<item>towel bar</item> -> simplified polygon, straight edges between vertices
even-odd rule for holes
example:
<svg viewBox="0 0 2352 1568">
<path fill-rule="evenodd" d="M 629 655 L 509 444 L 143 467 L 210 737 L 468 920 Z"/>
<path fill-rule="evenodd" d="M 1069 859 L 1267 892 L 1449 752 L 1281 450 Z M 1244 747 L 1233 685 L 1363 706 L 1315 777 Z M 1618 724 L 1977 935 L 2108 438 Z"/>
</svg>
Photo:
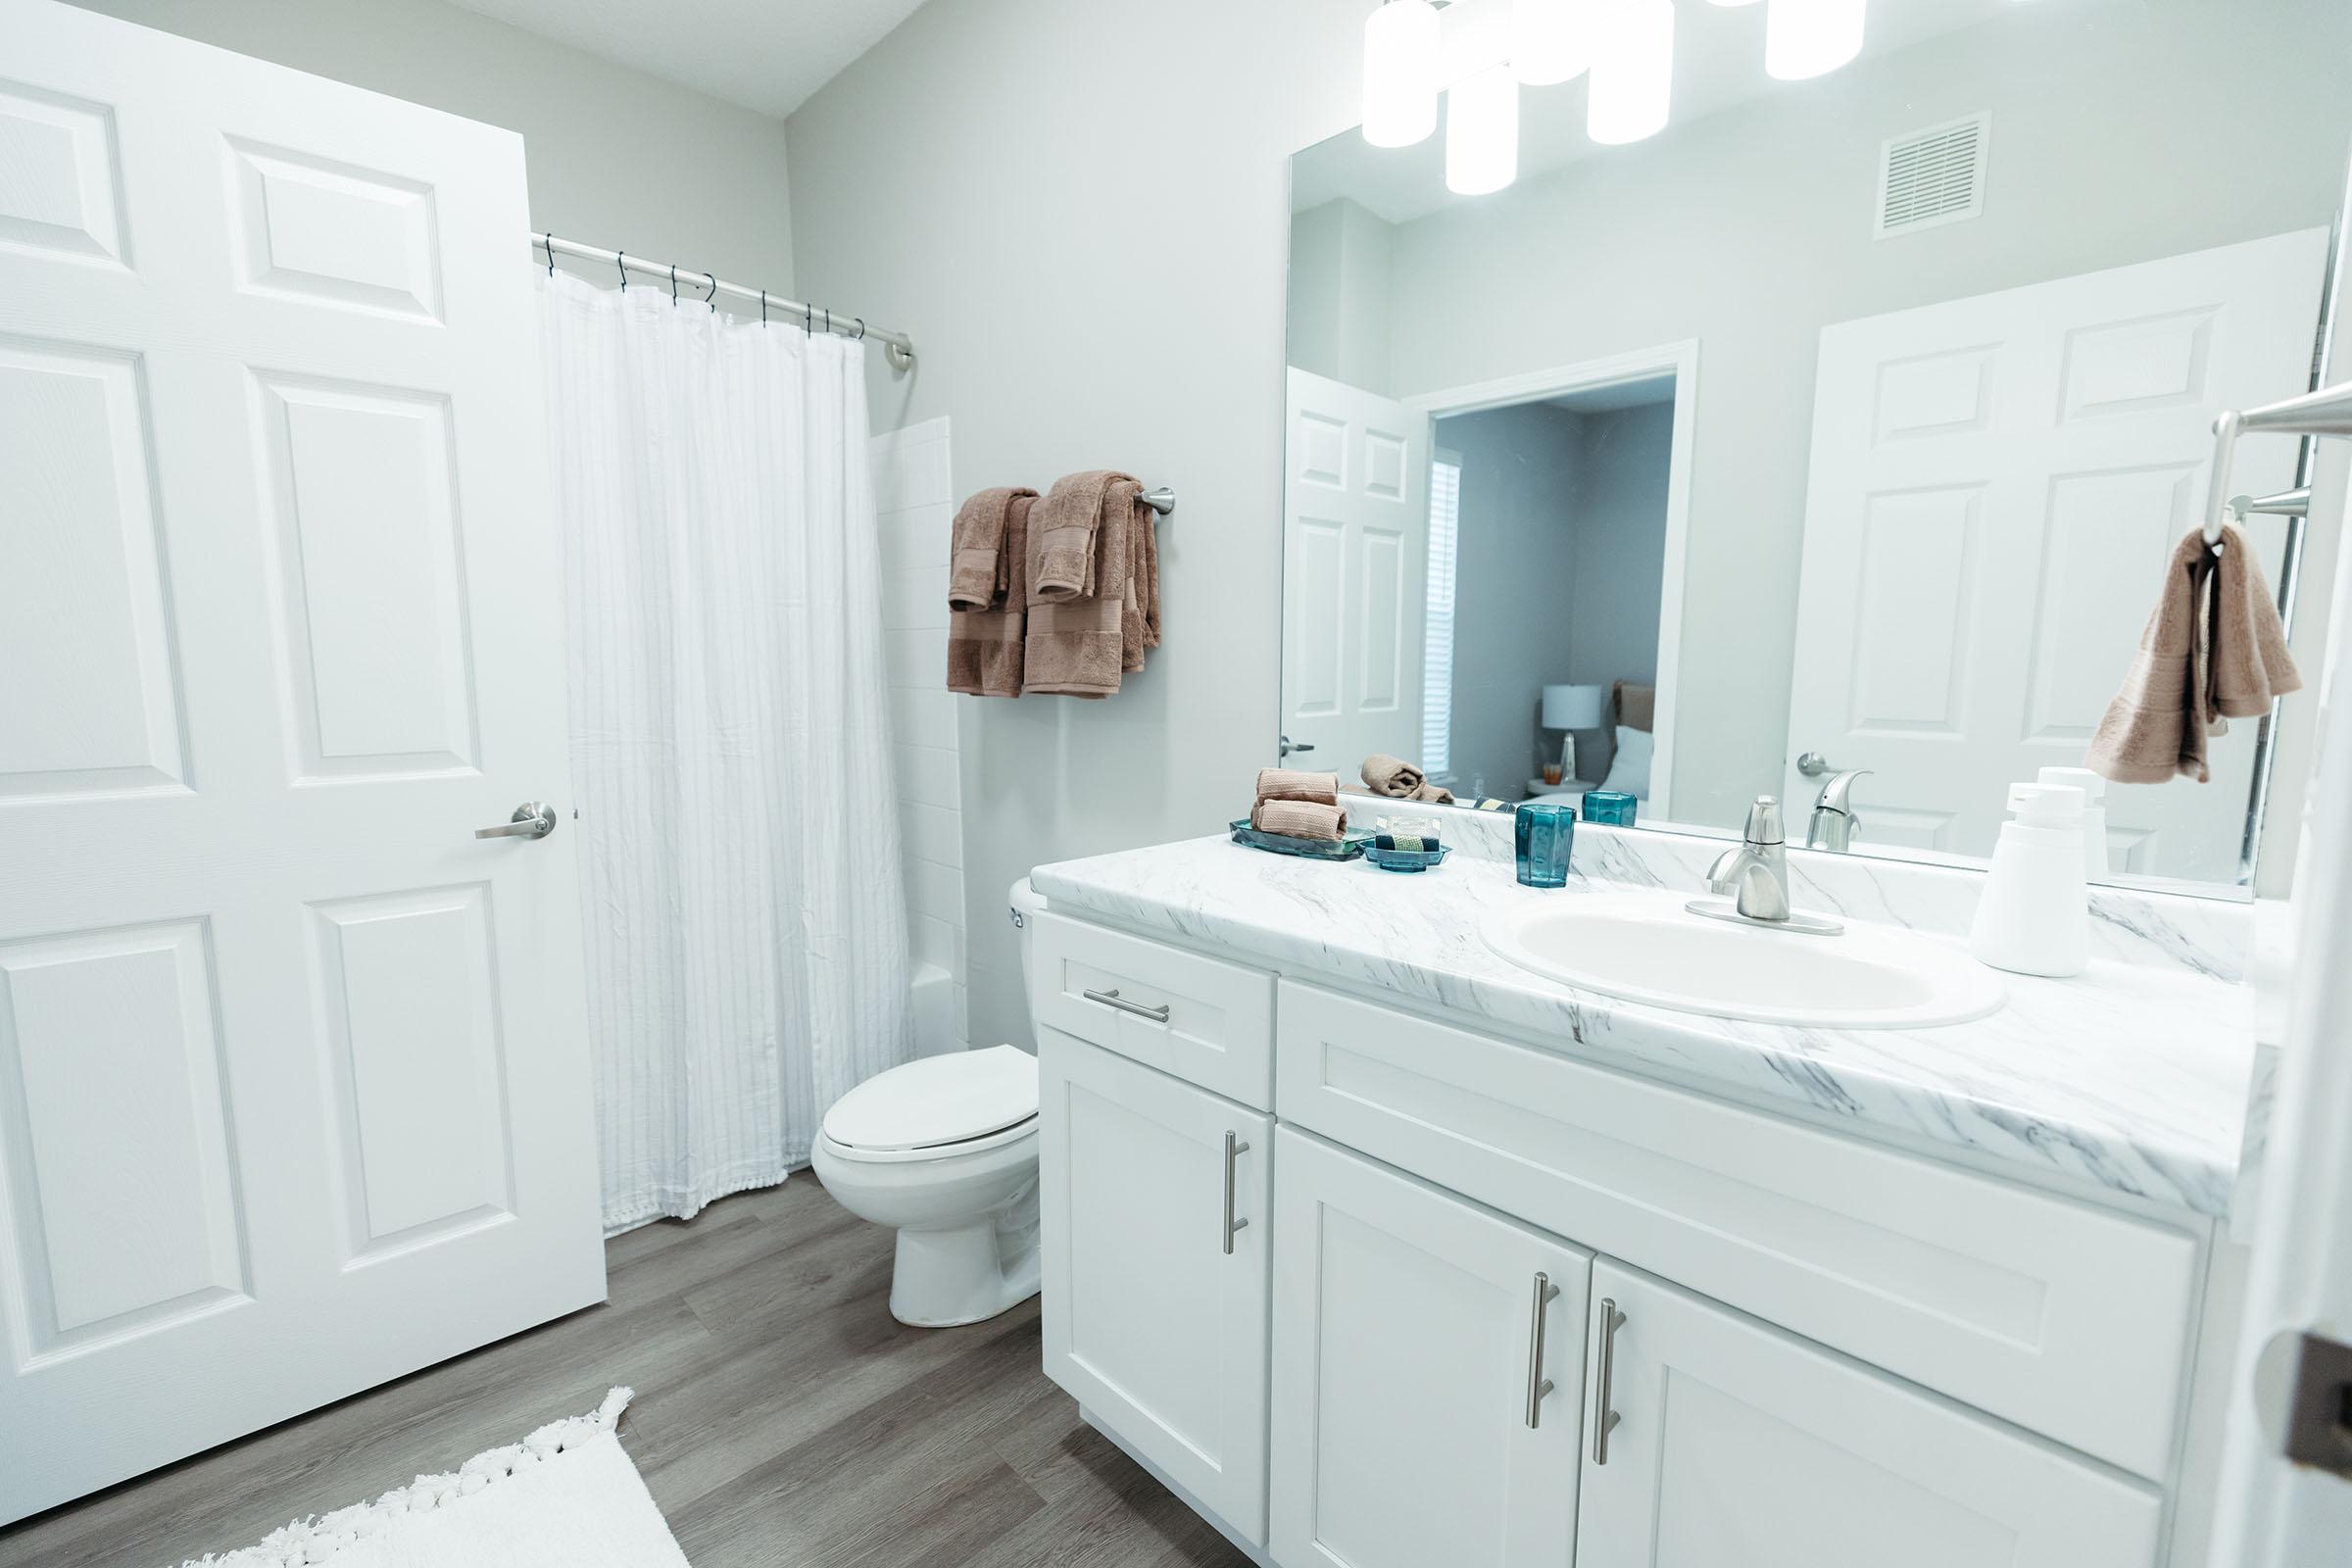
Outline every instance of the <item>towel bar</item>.
<svg viewBox="0 0 2352 1568">
<path fill-rule="evenodd" d="M 1163 486 L 1141 493 L 1138 499 L 1161 516 L 1166 516 L 1175 510 L 1176 501 L 1174 489 Z"/>
</svg>

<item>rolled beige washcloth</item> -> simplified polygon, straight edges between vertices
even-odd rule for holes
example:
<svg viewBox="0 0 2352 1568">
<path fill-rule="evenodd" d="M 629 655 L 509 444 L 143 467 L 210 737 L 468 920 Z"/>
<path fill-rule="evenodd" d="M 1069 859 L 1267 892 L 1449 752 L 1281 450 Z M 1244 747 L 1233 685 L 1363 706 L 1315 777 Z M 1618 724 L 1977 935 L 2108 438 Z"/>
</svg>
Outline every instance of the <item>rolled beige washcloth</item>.
<svg viewBox="0 0 2352 1568">
<path fill-rule="evenodd" d="M 1328 841 L 1339 841 L 1344 835 L 1348 820 L 1346 810 L 1332 803 L 1286 799 L 1261 799 L 1253 804 L 1250 819 L 1252 827 L 1262 832 Z"/>
<path fill-rule="evenodd" d="M 1339 776 L 1335 773 L 1272 767 L 1260 769 L 1257 778 L 1255 799 L 1259 801 L 1278 800 L 1308 802 L 1337 806 Z"/>
<path fill-rule="evenodd" d="M 1422 768 L 1387 754 L 1374 754 L 1363 761 L 1360 772 L 1364 783 L 1374 794 L 1391 798 L 1442 804 L 1454 804 L 1455 797 L 1446 788 L 1428 784 Z"/>
</svg>

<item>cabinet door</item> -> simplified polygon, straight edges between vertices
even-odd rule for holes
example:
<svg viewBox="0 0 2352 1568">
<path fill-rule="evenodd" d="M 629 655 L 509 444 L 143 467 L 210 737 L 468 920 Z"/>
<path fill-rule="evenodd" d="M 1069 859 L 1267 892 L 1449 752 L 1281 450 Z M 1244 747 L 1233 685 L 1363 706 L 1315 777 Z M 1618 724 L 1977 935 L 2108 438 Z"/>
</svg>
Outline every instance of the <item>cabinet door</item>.
<svg viewBox="0 0 2352 1568">
<path fill-rule="evenodd" d="M 1093 1415 L 1253 1546 L 1265 1542 L 1267 1325 L 1271 1119 L 1048 1027 L 1040 1031 L 1043 1323 L 1046 1371 Z"/>
<path fill-rule="evenodd" d="M 1943 1400 L 1605 1259 L 1593 1267 L 1588 1418 L 1578 1549 L 1584 1568 L 2147 1568 L 2154 1558 L 2161 1503 L 2153 1492 Z M 1598 1440 L 1604 1411 L 1618 1416 L 1603 1450 Z"/>
<path fill-rule="evenodd" d="M 1589 1254 L 1494 1215 L 1418 1181 L 1288 1129 L 1278 1131 L 1271 1549 L 1280 1568 L 1566 1568 L 1573 1557 Z"/>
</svg>

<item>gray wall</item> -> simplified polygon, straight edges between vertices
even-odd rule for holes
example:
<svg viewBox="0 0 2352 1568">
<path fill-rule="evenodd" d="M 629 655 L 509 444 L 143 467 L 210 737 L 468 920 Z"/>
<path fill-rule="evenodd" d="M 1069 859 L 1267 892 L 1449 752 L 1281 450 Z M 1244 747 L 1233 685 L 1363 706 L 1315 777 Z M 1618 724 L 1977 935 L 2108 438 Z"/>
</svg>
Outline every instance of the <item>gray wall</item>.
<svg viewBox="0 0 2352 1568">
<path fill-rule="evenodd" d="M 1665 527 L 1672 453 L 1673 404 L 1658 404 L 1583 416 L 1575 515 L 1576 560 L 1570 617 L 1569 678 L 1575 682 L 1608 684 L 1620 679 L 1655 683 Z"/>
<path fill-rule="evenodd" d="M 1537 403 L 1446 417 L 1436 421 L 1436 445 L 1460 455 L 1463 466 L 1457 552 L 1452 743 L 1454 788 L 1466 792 L 1483 773 L 1487 793 L 1510 799 L 1557 753 L 1557 733 L 1536 728 L 1543 685 L 1655 680 L 1673 412 L 1671 404 L 1588 414 Z M 1602 778 L 1613 753 L 1613 736 L 1593 730 L 1579 735 L 1581 776 Z"/>
<path fill-rule="evenodd" d="M 1247 808 L 1255 767 L 1271 762 L 1277 719 L 1284 259 L 1288 241 L 1286 154 L 1355 122 L 1364 0 L 1205 0 L 1185 6 L 1067 0 L 933 0 L 789 119 L 801 286 L 909 329 L 924 357 L 910 377 L 874 376 L 876 428 L 952 413 L 958 492 L 1109 464 L 1178 489 L 1179 509 L 1161 529 L 1165 645 L 1112 701 L 959 699 L 973 1044 L 1029 1038 L 1004 890 L 1035 863 L 1214 831 Z"/>
<path fill-rule="evenodd" d="M 1672 815 L 1691 822 L 1736 822 L 1747 796 L 1779 787 L 1785 742 L 1818 331 L 1836 321 L 2328 223 L 2343 182 L 2348 119 L 2340 72 L 2352 53 L 2352 7 L 2339 0 L 2265 0 L 2259 8 L 2201 0 L 2075 0 L 2034 7 L 1735 109 L 1395 229 L 1390 392 L 1400 397 L 1692 337 L 1701 341 Z M 1986 213 L 1975 220 L 1875 243 L 1869 230 L 1882 139 L 1983 109 L 1992 110 Z M 1406 301 L 1453 302 L 1476 309 L 1403 309 Z M 2281 30 L 2302 32 L 2307 47 L 2281 51 Z"/>
<path fill-rule="evenodd" d="M 1395 227 L 1355 202 L 1342 197 L 1296 215 L 1292 222 L 1288 301 L 1289 364 L 1367 391 L 1387 393 L 1390 373 L 1389 347 Z"/>
<path fill-rule="evenodd" d="M 520 132 L 525 138 L 532 226 L 595 245 L 633 251 L 785 294 L 794 287 L 783 122 L 654 78 L 438 0 L 76 0 L 86 8 Z"/>
<path fill-rule="evenodd" d="M 1567 410 L 1536 403 L 1437 420 L 1436 445 L 1459 454 L 1462 464 L 1457 548 L 1450 768 L 1457 794 L 1471 792 L 1483 774 L 1485 794 L 1517 800 L 1539 768 L 1537 711 L 1543 685 L 1571 680 L 1572 607 L 1579 550 L 1578 508 L 1584 420 Z"/>
</svg>

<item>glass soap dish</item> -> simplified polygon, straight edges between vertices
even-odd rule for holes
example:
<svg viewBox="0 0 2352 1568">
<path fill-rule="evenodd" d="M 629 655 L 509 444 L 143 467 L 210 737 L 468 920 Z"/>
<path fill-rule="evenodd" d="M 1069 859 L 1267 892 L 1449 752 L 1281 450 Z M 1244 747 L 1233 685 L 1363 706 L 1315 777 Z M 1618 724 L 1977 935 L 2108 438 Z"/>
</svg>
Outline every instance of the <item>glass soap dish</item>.
<svg viewBox="0 0 2352 1568">
<path fill-rule="evenodd" d="M 1400 872 L 1421 872 L 1442 863 L 1452 848 L 1443 845 L 1433 851 L 1384 850 L 1375 844 L 1365 846 L 1363 854 L 1373 864 L 1386 871 Z"/>
<path fill-rule="evenodd" d="M 1339 861 L 1362 858 L 1374 835 L 1362 832 L 1347 833 L 1339 840 L 1320 840 L 1256 830 L 1246 817 L 1230 822 L 1232 842 L 1250 848 L 1300 858 Z"/>
</svg>

